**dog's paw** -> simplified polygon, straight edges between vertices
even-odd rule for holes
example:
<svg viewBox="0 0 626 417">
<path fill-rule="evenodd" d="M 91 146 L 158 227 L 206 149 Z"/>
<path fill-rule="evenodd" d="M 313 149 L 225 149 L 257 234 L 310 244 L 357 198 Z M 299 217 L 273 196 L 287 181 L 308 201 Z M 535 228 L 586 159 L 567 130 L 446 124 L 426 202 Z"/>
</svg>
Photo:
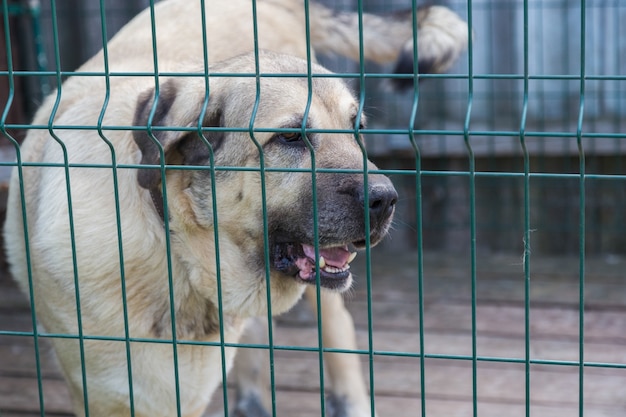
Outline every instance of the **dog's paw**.
<svg viewBox="0 0 626 417">
<path fill-rule="evenodd" d="M 453 11 L 444 6 L 421 6 L 418 11 L 418 29 L 417 40 L 418 52 L 417 73 L 422 74 L 433 74 L 444 73 L 454 64 L 461 54 L 468 47 L 469 33 L 467 23 Z M 406 42 L 399 55 L 394 72 L 398 74 L 413 74 L 415 70 L 414 55 L 414 43 L 412 38 Z M 403 91 L 413 87 L 414 83 L 414 78 L 395 78 L 391 83 L 396 90 Z"/>
<path fill-rule="evenodd" d="M 230 413 L 230 417 L 270 417 L 270 415 L 264 407 L 260 398 L 255 395 L 247 395 L 238 400 L 233 411 Z"/>
<path fill-rule="evenodd" d="M 376 414 L 372 414 L 369 406 L 363 406 L 359 407 L 358 405 L 353 403 L 345 396 L 340 396 L 332 393 L 327 395 L 325 404 L 326 406 L 326 417 L 376 417 Z"/>
<path fill-rule="evenodd" d="M 334 394 L 329 394 L 326 398 L 325 404 L 326 410 L 325 416 L 330 417 L 348 417 L 347 410 L 347 401 L 346 396 L 340 397 Z"/>
</svg>

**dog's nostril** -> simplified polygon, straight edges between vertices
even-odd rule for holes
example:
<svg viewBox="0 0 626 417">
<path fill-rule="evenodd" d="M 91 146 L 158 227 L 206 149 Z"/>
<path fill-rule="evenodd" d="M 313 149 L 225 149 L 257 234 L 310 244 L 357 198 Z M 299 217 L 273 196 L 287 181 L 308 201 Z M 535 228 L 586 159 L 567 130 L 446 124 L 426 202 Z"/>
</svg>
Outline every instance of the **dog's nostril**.
<svg viewBox="0 0 626 417">
<path fill-rule="evenodd" d="M 383 220 L 390 216 L 397 201 L 397 193 L 394 188 L 381 187 L 374 188 L 370 191 L 369 200 L 370 217 L 371 216 L 379 220 Z"/>
<path fill-rule="evenodd" d="M 373 210 L 378 210 L 383 204 L 384 203 L 380 200 L 376 200 L 370 204 L 370 209 Z"/>
</svg>

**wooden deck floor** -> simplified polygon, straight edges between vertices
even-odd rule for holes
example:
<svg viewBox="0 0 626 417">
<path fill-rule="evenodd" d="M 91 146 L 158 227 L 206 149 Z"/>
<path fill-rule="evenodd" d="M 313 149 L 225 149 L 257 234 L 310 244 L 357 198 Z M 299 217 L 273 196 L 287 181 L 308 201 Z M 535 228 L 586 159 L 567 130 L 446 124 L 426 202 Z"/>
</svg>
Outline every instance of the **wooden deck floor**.
<svg viewBox="0 0 626 417">
<path fill-rule="evenodd" d="M 520 258 L 515 256 L 479 256 L 477 264 L 476 353 L 481 358 L 476 365 L 476 393 L 478 415 L 482 417 L 526 416 L 525 322 L 524 275 Z M 579 416 L 580 368 L 574 365 L 580 359 L 578 261 L 572 258 L 546 259 L 534 256 L 531 260 L 530 356 L 541 363 L 530 365 L 530 415 L 552 417 Z M 472 350 L 472 294 L 469 258 L 426 253 L 424 261 L 424 346 L 429 358 L 425 360 L 425 404 L 427 415 L 438 417 L 472 416 L 474 396 Z M 372 312 L 373 350 L 388 353 L 374 356 L 375 401 L 379 416 L 421 416 L 420 361 L 418 357 L 394 356 L 389 353 L 418 353 L 420 344 L 416 254 L 392 254 L 382 251 L 373 251 Z M 626 412 L 626 259 L 612 257 L 604 259 L 591 259 L 586 262 L 584 341 L 583 408 L 585 417 L 623 417 Z M 28 337 L 0 336 L 0 416 L 9 417 L 40 415 L 33 343 Z M 319 369 L 317 353 L 278 350 L 276 354 L 277 416 L 320 416 Z M 305 306 L 300 306 L 279 319 L 275 333 L 277 345 L 316 346 L 317 332 L 313 317 Z M 68 392 L 52 360 L 47 343 L 42 343 L 42 373 L 46 415 L 55 416 L 71 415 Z M 0 277 L 0 330 L 30 330 L 31 320 L 27 304 L 5 275 Z M 356 321 L 360 348 L 368 348 L 367 289 L 361 279 L 346 302 Z M 364 276 L 362 263 L 355 266 L 356 276 Z M 363 368 L 369 377 L 368 360 L 363 357 Z M 437 355 L 450 355 L 456 358 L 441 358 Z"/>
</svg>

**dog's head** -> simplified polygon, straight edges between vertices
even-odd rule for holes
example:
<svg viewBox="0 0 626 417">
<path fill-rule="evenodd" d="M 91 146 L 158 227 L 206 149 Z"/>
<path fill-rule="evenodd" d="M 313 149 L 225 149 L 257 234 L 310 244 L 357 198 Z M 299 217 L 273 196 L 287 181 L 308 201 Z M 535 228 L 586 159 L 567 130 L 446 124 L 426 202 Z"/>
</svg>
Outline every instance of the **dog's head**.
<svg viewBox="0 0 626 417">
<path fill-rule="evenodd" d="M 259 57 L 260 73 L 280 74 L 284 77 L 255 77 L 241 75 L 255 72 L 255 60 L 252 54 L 235 58 L 213 68 L 207 94 L 203 77 L 170 79 L 161 84 L 156 102 L 153 89 L 140 97 L 135 118 L 135 126 L 151 126 L 151 134 L 146 130 L 135 130 L 134 138 L 141 152 L 141 164 L 154 165 L 179 165 L 167 170 L 168 213 L 177 234 L 192 233 L 200 229 L 212 230 L 217 221 L 220 246 L 227 244 L 231 263 L 239 264 L 242 276 L 257 275 L 264 279 L 267 259 L 272 280 L 314 284 L 319 270 L 319 282 L 324 287 L 342 291 L 351 285 L 350 261 L 354 258 L 353 250 L 378 243 L 388 231 L 398 194 L 389 179 L 379 174 L 363 174 L 377 168 L 365 158 L 359 139 L 353 132 L 358 116 L 358 103 L 343 82 L 321 67 L 313 65 L 314 76 L 310 81 L 301 75 L 307 73 L 307 62 L 292 57 L 264 52 Z M 153 168 L 138 170 L 138 184 L 160 198 L 162 172 Z M 216 73 L 234 73 L 241 76 L 220 76 Z M 177 126 L 187 130 L 170 129 L 163 126 Z"/>
</svg>

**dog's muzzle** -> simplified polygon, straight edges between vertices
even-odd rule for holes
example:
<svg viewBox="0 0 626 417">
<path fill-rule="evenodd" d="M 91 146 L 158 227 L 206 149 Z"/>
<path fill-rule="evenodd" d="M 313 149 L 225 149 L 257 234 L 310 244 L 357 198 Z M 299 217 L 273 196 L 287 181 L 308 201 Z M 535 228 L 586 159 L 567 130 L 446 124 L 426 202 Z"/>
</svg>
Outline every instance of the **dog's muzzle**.
<svg viewBox="0 0 626 417">
<path fill-rule="evenodd" d="M 344 241 L 339 241 L 335 235 L 334 243 L 319 244 L 316 252 L 315 244 L 308 242 L 298 242 L 290 241 L 276 242 L 273 247 L 272 262 L 273 268 L 295 278 L 303 283 L 315 284 L 319 273 L 319 282 L 322 287 L 342 291 L 349 288 L 352 279 L 350 269 L 350 264 L 356 256 L 356 252 L 349 248 L 364 249 L 368 243 L 365 230 L 369 230 L 369 244 L 373 246 L 380 242 L 388 231 L 393 215 L 398 196 L 396 190 L 388 179 L 383 176 L 373 176 L 367 195 L 369 218 L 369 228 L 363 224 L 359 227 L 364 231 L 357 236 L 346 236 Z M 365 199 L 362 185 L 353 193 L 354 202 L 365 210 Z M 324 231 L 331 229 L 339 229 L 339 225 L 332 225 L 326 224 L 320 226 L 319 241 L 326 241 Z M 355 219 L 346 219 L 346 222 L 355 222 Z"/>
</svg>

